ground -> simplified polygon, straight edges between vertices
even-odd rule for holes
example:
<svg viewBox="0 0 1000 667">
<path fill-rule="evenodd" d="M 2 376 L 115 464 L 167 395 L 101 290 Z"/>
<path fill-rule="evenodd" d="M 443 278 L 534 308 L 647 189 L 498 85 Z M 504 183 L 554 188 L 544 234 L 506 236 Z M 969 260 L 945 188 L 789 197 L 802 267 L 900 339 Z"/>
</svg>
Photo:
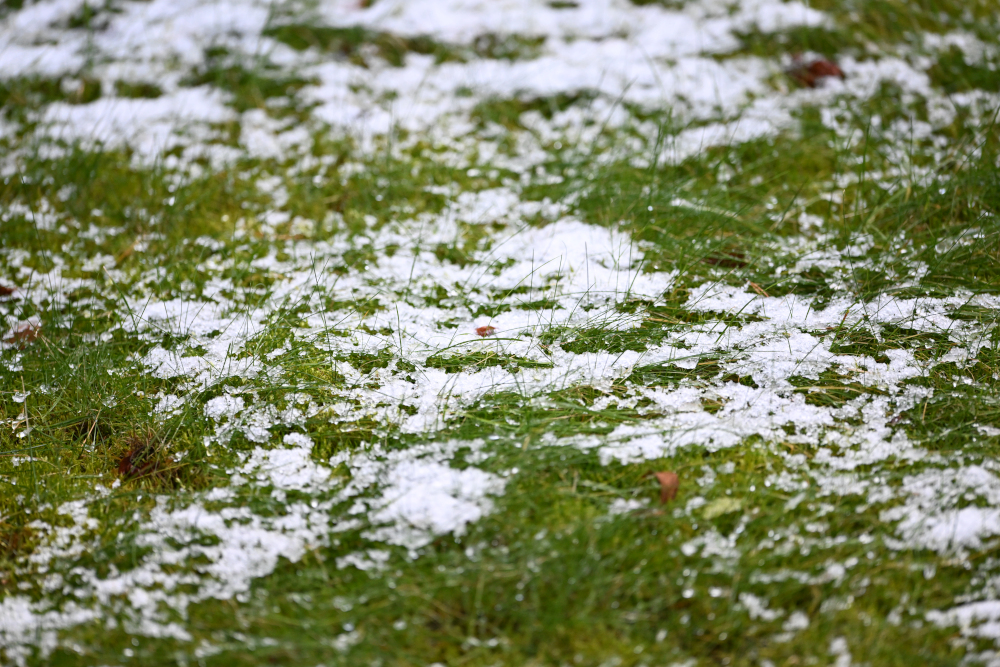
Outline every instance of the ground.
<svg viewBox="0 0 1000 667">
<path fill-rule="evenodd" d="M 591 665 L 595 666 L 1000 664 L 1000 133 L 1000 8 L 994 0 L 145 0 L 5 0 L 0 14 L 0 663 L 16 665 Z"/>
</svg>

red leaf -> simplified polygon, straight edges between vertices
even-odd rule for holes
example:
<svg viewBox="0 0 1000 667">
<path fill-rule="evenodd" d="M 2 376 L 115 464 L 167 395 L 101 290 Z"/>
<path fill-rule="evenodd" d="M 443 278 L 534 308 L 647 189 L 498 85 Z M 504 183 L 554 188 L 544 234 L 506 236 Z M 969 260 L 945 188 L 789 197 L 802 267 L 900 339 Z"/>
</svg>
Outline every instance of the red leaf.
<svg viewBox="0 0 1000 667">
<path fill-rule="evenodd" d="M 482 337 L 490 336 L 494 334 L 496 330 L 493 326 L 485 325 L 487 326 L 480 326 L 475 329 L 476 334 Z"/>
<path fill-rule="evenodd" d="M 811 88 L 815 88 L 821 79 L 829 77 L 845 78 L 843 71 L 835 62 L 823 59 L 816 60 L 807 64 L 796 58 L 793 62 L 793 67 L 788 72 L 789 75 L 803 85 Z"/>
<path fill-rule="evenodd" d="M 661 504 L 665 504 L 675 498 L 677 494 L 679 486 L 679 477 L 675 472 L 669 471 L 663 471 L 659 472 L 655 472 L 654 475 L 660 484 L 661 488 L 660 497 Z"/>
<path fill-rule="evenodd" d="M 817 78 L 828 77 L 835 77 L 844 79 L 845 75 L 836 63 L 826 60 L 817 60 L 808 66 L 808 71 Z"/>
<path fill-rule="evenodd" d="M 40 334 L 41 324 L 37 322 L 25 321 L 16 325 L 8 336 L 4 338 L 4 342 L 17 345 L 22 348 L 26 345 L 36 340 Z"/>
</svg>

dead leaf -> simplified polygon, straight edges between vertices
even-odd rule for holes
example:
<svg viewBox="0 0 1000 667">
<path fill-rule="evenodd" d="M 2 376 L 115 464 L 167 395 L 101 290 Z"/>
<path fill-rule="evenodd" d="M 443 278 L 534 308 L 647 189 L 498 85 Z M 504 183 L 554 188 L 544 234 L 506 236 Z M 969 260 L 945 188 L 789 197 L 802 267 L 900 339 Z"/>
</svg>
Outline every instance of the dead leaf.
<svg viewBox="0 0 1000 667">
<path fill-rule="evenodd" d="M 659 483 L 661 488 L 660 493 L 660 500 L 661 504 L 665 504 L 670 501 L 674 500 L 677 494 L 679 486 L 679 477 L 675 472 L 669 471 L 663 471 L 659 472 L 655 472 L 654 475 Z"/>
<path fill-rule="evenodd" d="M 738 251 L 732 251 L 728 252 L 720 252 L 701 258 L 702 262 L 708 264 L 725 268 L 741 268 L 745 267 L 749 264 L 745 259 L 745 253 Z"/>
<path fill-rule="evenodd" d="M 27 526 L 13 527 L 7 529 L 0 529 L 0 557 L 7 559 L 20 553 L 23 548 L 27 546 L 33 534 L 33 530 Z M 10 525 L 5 523 L 4 526 Z"/>
<path fill-rule="evenodd" d="M 0 297 L 4 297 L 12 295 L 15 291 L 15 288 L 10 287 L 0 284 Z"/>
<path fill-rule="evenodd" d="M 131 478 L 141 476 L 139 473 L 147 464 L 147 459 L 151 456 L 153 448 L 148 442 L 136 442 L 119 462 L 118 469 L 119 475 L 126 478 Z"/>
<path fill-rule="evenodd" d="M 7 343 L 16 345 L 22 348 L 28 344 L 36 340 L 40 335 L 41 323 L 29 320 L 29 321 L 20 322 L 13 327 L 12 331 L 3 341 Z"/>
<path fill-rule="evenodd" d="M 842 79 L 846 77 L 843 72 L 836 63 L 826 60 L 819 60 L 812 63 L 809 67 L 809 71 L 818 78 L 825 77 L 837 77 Z"/>
<path fill-rule="evenodd" d="M 172 460 L 162 455 L 159 441 L 151 430 L 144 433 L 134 433 L 127 438 L 126 442 L 129 446 L 129 450 L 119 463 L 118 468 L 119 475 L 125 479 L 151 478 L 157 481 L 165 481 L 169 482 L 172 476 Z"/>
<path fill-rule="evenodd" d="M 496 330 L 493 326 L 486 325 L 475 328 L 475 333 L 481 337 L 485 337 L 490 336 L 494 334 Z"/>
<path fill-rule="evenodd" d="M 835 62 L 829 60 L 821 59 L 813 61 L 807 64 L 802 62 L 798 57 L 793 60 L 793 67 L 788 72 L 789 76 L 796 80 L 803 85 L 814 89 L 822 78 L 834 77 L 844 79 L 845 76 L 843 72 Z"/>
<path fill-rule="evenodd" d="M 767 291 L 763 289 L 760 285 L 754 282 L 750 282 L 749 284 L 753 291 L 759 295 L 766 297 L 770 297 Z"/>
</svg>

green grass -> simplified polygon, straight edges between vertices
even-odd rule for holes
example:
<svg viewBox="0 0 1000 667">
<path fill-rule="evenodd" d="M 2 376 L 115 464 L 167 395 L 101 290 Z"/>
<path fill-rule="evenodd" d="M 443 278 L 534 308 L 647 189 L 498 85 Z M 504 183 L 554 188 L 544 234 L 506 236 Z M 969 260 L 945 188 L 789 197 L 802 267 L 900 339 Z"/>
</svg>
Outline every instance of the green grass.
<svg viewBox="0 0 1000 667">
<path fill-rule="evenodd" d="M 298 77 L 283 75 L 262 59 L 249 68 L 233 60 L 228 50 L 223 47 L 215 47 L 207 51 L 203 67 L 186 78 L 182 83 L 189 86 L 199 86 L 209 84 L 232 95 L 233 99 L 232 106 L 240 112 L 255 108 L 267 108 L 267 100 L 277 98 L 294 98 L 296 92 L 309 82 Z M 152 95 L 137 95 L 143 97 Z"/>
<path fill-rule="evenodd" d="M 301 24 L 283 24 L 268 28 L 264 33 L 299 51 L 311 48 L 338 56 L 360 66 L 369 67 L 364 48 L 372 49 L 383 60 L 396 67 L 402 66 L 406 55 L 410 53 L 433 56 L 436 63 L 453 62 L 464 62 L 475 57 L 506 60 L 530 59 L 537 56 L 545 38 L 526 37 L 488 33 L 478 36 L 469 47 L 446 44 L 426 36 L 404 37 L 386 32 L 379 32 L 358 27 L 340 28 Z"/>
<path fill-rule="evenodd" d="M 903 542 L 892 509 L 912 507 L 911 479 L 979 466 L 992 471 L 1000 445 L 1000 357 L 995 298 L 1000 296 L 1000 131 L 992 118 L 962 113 L 929 135 L 903 139 L 892 122 L 929 119 L 928 102 L 887 84 L 866 101 L 825 108 L 811 102 L 795 112 L 795 127 L 766 138 L 708 148 L 682 160 L 666 161 L 662 151 L 687 129 L 670 110 L 631 107 L 624 126 L 603 127 L 588 146 L 532 135 L 525 113 L 551 120 L 595 102 L 598 92 L 477 99 L 467 118 L 474 144 L 498 149 L 493 158 L 469 162 L 428 139 L 402 131 L 370 143 L 309 124 L 302 92 L 315 78 L 218 47 L 180 81 L 224 91 L 237 113 L 259 109 L 309 128 L 310 148 L 281 160 L 244 156 L 222 167 L 201 158 L 178 170 L 167 159 L 145 163 L 129 150 L 66 144 L 56 154 L 31 143 L 38 112 L 54 102 L 86 104 L 105 96 L 154 100 L 171 93 L 167 85 L 118 81 L 109 90 L 92 77 L 4 79 L 0 84 L 0 114 L 20 129 L 3 140 L 18 148 L 19 169 L 0 181 L 0 312 L 11 325 L 37 316 L 42 326 L 0 348 L 0 604 L 21 595 L 48 610 L 69 611 L 89 585 L 142 570 L 164 553 L 187 553 L 156 571 L 183 578 L 170 593 L 200 594 L 223 538 L 209 529 L 151 542 L 150 518 L 196 506 L 208 518 L 230 511 L 228 529 L 255 521 L 275 544 L 289 534 L 273 528 L 311 508 L 339 527 L 249 579 L 248 590 L 198 600 L 181 611 L 161 602 L 158 621 L 182 626 L 191 640 L 151 636 L 126 590 L 78 603 L 98 616 L 58 630 L 53 652 L 27 649 L 27 664 L 76 665 L 778 665 L 835 664 L 837 640 L 843 637 L 856 665 L 955 665 L 995 648 L 992 641 L 928 622 L 927 613 L 994 597 L 997 538 L 942 551 Z M 631 237 L 630 280 L 658 279 L 653 296 L 628 285 L 609 295 L 565 292 L 568 272 L 540 285 L 534 273 L 510 282 L 502 239 L 554 224 L 541 213 L 484 223 L 459 217 L 458 194 L 513 189 L 522 202 L 562 202 L 565 216 Z M 367 520 L 393 474 L 375 465 L 374 482 L 347 496 L 352 456 L 404 457 L 419 450 L 459 470 L 480 470 L 505 481 L 489 513 L 414 550 L 373 538 Z M 738 55 L 771 58 L 809 50 L 832 56 L 899 53 L 921 33 L 967 28 L 995 46 L 990 3 L 812 2 L 833 17 L 830 27 L 743 33 Z M 304 20 L 270 23 L 264 34 L 291 48 L 375 70 L 405 67 L 409 53 L 448 63 L 532 60 L 544 52 L 546 39 L 485 34 L 463 45 L 354 27 L 323 27 Z M 307 434 L 328 486 L 283 489 L 243 468 L 293 434 Z M 1000 90 L 993 62 L 970 64 L 958 50 L 944 50 L 925 71 L 943 94 Z M 781 371 L 778 386 L 747 362 L 805 335 L 837 359 L 818 371 L 800 359 Z M 161 302 L 196 304 L 215 318 L 202 331 L 144 317 Z M 64 504 L 83 499 L 92 522 L 75 534 L 79 550 L 59 555 L 52 535 L 73 525 Z M 917 316 L 887 321 L 873 309 L 890 298 L 925 301 L 933 326 Z M 817 313 L 851 304 L 841 321 L 780 324 L 793 303 Z M 696 298 L 707 283 L 759 301 L 728 309 Z M 643 435 L 678 444 L 646 459 L 614 455 Z M 746 423 L 771 415 L 777 396 L 801 415 L 751 435 Z M 989 489 L 966 489 L 939 509 L 994 508 Z M 373 549 L 388 552 L 383 567 L 365 571 L 336 561 Z M 663 506 L 654 473 L 667 469 L 681 477 L 677 498 Z M 87 7 L 68 21 L 72 30 L 99 30 L 106 8 Z M 148 360 L 161 350 L 203 370 L 173 374 Z M 242 416 L 212 417 L 205 407 L 226 397 L 244 402 Z M 537 169 L 518 172 L 519 141 L 545 153 Z M 225 430 L 258 410 L 265 428 Z M 239 145 L 240 120 L 214 140 Z M 474 393 L 466 386 L 488 375 L 503 382 Z M 572 375 L 569 363 L 583 360 L 598 376 Z M 414 311 L 425 318 L 418 337 L 406 325 Z M 825 112 L 834 113 L 850 133 L 834 129 Z M 174 395 L 178 410 L 159 413 Z M 698 430 L 719 423 L 713 439 Z M 495 335 L 475 335 L 489 321 Z M 569 13 L 576 3 L 549 3 Z"/>
<path fill-rule="evenodd" d="M 206 661 L 298 663 L 347 660 L 327 641 L 350 624 L 361 634 L 350 661 L 381 659 L 396 663 L 539 664 L 574 659 L 593 665 L 617 655 L 626 665 L 694 658 L 707 664 L 794 663 L 801 655 L 826 660 L 831 637 L 846 636 L 853 652 L 879 664 L 911 664 L 920 657 L 951 665 L 966 651 L 948 642 L 951 631 L 912 626 L 905 608 L 936 608 L 973 590 L 973 573 L 921 552 L 898 553 L 882 541 L 894 533 L 858 495 L 829 499 L 811 484 L 793 513 L 782 509 L 794 493 L 763 491 L 764 478 L 785 469 L 784 448 L 813 456 L 807 445 L 750 441 L 728 450 L 681 449 L 671 460 L 607 467 L 572 447 L 537 445 L 546 433 L 563 438 L 608 434 L 620 424 L 642 424 L 650 415 L 627 407 L 590 408 L 596 395 L 627 397 L 633 386 L 671 388 L 699 381 L 754 382 L 748 378 L 724 378 L 716 360 L 705 359 L 691 371 L 668 364 L 636 369 L 621 386 L 589 394 L 573 390 L 544 399 L 501 393 L 458 412 L 441 435 L 458 438 L 497 437 L 486 470 L 518 469 L 493 516 L 473 525 L 462 539 L 440 538 L 413 563 L 393 557 L 387 573 L 373 575 L 336 568 L 333 557 L 365 543 L 355 535 L 257 581 L 247 602 L 202 602 L 184 623 L 223 651 Z M 32 460 L 6 469 L 21 492 L 4 496 L 4 557 L 10 569 L 30 552 L 38 538 L 31 522 L 56 519 L 55 506 L 90 489 L 94 479 L 113 479 L 130 442 L 150 429 L 168 446 L 162 456 L 186 451 L 183 460 L 163 464 L 170 472 L 123 481 L 98 516 L 110 529 L 98 534 L 93 567 L 127 569 L 143 552 L 122 550 L 118 531 L 136 531 L 132 513 L 150 509 L 147 493 L 166 494 L 182 504 L 187 494 L 227 483 L 223 470 L 253 444 L 234 438 L 228 451 L 201 446 L 206 422 L 191 411 L 162 424 L 149 418 L 149 395 L 176 391 L 176 381 L 156 380 L 129 361 L 152 345 L 115 330 L 105 343 L 84 338 L 128 317 L 111 282 L 97 274 L 95 288 L 75 294 L 90 314 L 71 303 L 21 309 L 51 322 L 23 357 L 23 371 L 5 376 L 5 397 L 24 387 L 51 386 L 47 395 L 36 390 L 23 405 L 4 400 L 6 419 L 25 407 L 35 431 L 23 440 L 4 435 L 6 451 Z M 272 242 L 227 240 L 232 230 L 210 222 L 244 213 L 238 202 L 254 201 L 253 183 L 217 173 L 174 190 L 168 207 L 164 175 L 128 169 L 116 155 L 78 152 L 60 162 L 38 162 L 34 170 L 54 176 L 52 183 L 30 177 L 7 184 L 6 201 L 58 201 L 55 190 L 73 184 L 78 195 L 56 206 L 70 218 L 128 229 L 98 246 L 81 240 L 81 246 L 121 255 L 152 228 L 170 230 L 159 251 L 127 254 L 119 266 L 134 276 L 167 260 L 179 269 L 212 256 L 208 249 L 179 241 L 210 232 L 229 246 L 235 263 L 219 275 L 242 281 L 243 299 L 274 284 L 248 266 Z M 637 198 L 643 183 L 627 166 L 613 166 L 599 181 L 618 201 L 593 193 L 578 203 L 579 214 L 601 223 L 653 201 L 654 219 L 630 223 L 659 253 L 656 261 L 681 270 L 688 285 L 710 278 L 740 283 L 751 277 L 776 294 L 820 295 L 829 279 L 821 273 L 791 282 L 773 277 L 754 260 L 775 243 L 753 208 L 733 218 L 693 212 L 669 216 L 674 184 L 711 171 L 715 155 L 644 174 L 661 188 L 655 199 Z M 936 186 L 893 195 L 899 203 L 881 207 L 867 196 L 867 215 L 831 215 L 832 226 L 845 236 L 867 231 L 885 245 L 905 233 L 931 268 L 920 283 L 932 295 L 964 287 L 990 293 L 997 285 L 990 263 L 996 240 L 937 255 L 933 246 L 975 207 L 996 205 L 990 168 L 973 164 L 960 174 L 952 194 L 938 195 Z M 996 438 L 974 445 L 972 423 L 994 423 L 995 359 L 982 353 L 976 366 L 962 370 L 940 366 L 922 382 L 941 392 L 956 374 L 974 378 L 975 385 L 910 409 L 901 423 L 911 437 L 938 452 L 986 457 Z M 738 328 L 752 320 L 687 310 L 684 289 L 661 305 L 623 304 L 624 310 L 645 313 L 641 327 L 619 333 L 598 329 L 551 334 L 567 352 L 644 350 L 671 333 L 719 321 Z M 886 349 L 917 348 L 929 360 L 951 348 L 941 335 L 864 327 L 835 333 L 835 353 L 881 357 Z M 375 422 L 332 426 L 321 419 L 307 423 L 321 458 L 371 440 L 405 443 Z M 683 481 L 677 504 L 613 520 L 603 519 L 606 504 L 617 497 L 653 501 L 658 493 L 645 473 L 664 467 L 680 471 Z M 421 188 L 405 165 L 390 162 L 349 181 L 341 192 L 345 224 L 371 201 L 363 184 L 385 176 L 404 199 Z M 120 661 L 128 635 L 79 629 L 74 635 L 83 652 L 56 651 L 52 665 Z M 341 383 L 319 352 L 287 355 L 286 377 L 320 401 Z M 839 375 L 793 382 L 809 404 L 838 407 L 873 390 Z M 765 597 L 772 609 L 801 610 L 811 617 L 810 627 L 786 643 L 774 643 L 783 621 L 752 619 L 738 601 L 743 592 Z M 711 179 L 686 191 L 727 210 L 766 196 L 766 187 L 792 201 L 792 189 L 764 183 L 722 192 Z M 487 352 L 427 358 L 426 367 L 449 371 L 526 367 L 519 358 Z M 686 554 L 681 547 L 708 529 L 722 538 L 740 536 L 735 560 Z M 147 664 L 168 663 L 185 644 L 142 639 L 130 658 Z M 740 499 L 742 511 L 709 520 L 684 506 L 694 497 Z M 25 220 L 7 227 L 8 247 L 48 248 L 48 235 Z M 181 279 L 203 284 L 207 275 L 180 270 L 145 285 L 150 294 L 176 295 Z M 346 357 L 363 374 L 388 367 L 395 355 L 386 350 Z M 860 561 L 842 580 L 820 582 L 828 562 Z M 724 468 L 733 469 L 706 489 L 694 483 L 701 467 Z M 858 298 L 883 293 L 882 283 L 854 274 Z M 706 246 L 679 241 L 682 229 L 697 229 Z M 907 594 L 901 626 L 885 620 Z M 761 582 L 784 573 L 799 573 L 810 581 Z M 818 521 L 825 526 L 816 536 L 790 528 Z M 242 637 L 269 637 L 276 642 L 252 648 Z M 906 472 L 891 468 L 865 473 L 898 479 Z M 820 162 L 812 171 L 830 178 L 834 174 Z M 12 592 L 22 580 L 13 575 L 3 584 Z M 344 259 L 344 271 L 356 270 L 359 260 Z M 266 381 L 253 381 L 258 392 L 271 391 Z M 348 301 L 345 306 L 367 312 L 369 306 Z M 208 389 L 194 405 L 220 394 Z M 922 573 L 932 564 L 938 570 L 931 580 Z M 811 167 L 797 163 L 806 183 Z M 280 338 L 254 354 L 279 347 Z M 159 344 L 183 346 L 162 336 Z"/>
</svg>

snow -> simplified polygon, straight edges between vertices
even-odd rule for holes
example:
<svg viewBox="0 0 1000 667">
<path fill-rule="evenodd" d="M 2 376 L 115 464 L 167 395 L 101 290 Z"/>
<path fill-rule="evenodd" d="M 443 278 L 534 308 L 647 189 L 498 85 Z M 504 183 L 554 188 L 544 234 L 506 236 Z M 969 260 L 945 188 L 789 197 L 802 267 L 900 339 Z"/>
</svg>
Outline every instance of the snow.
<svg viewBox="0 0 1000 667">
<path fill-rule="evenodd" d="M 314 240 L 333 221 L 294 217 L 281 176 L 256 181 L 274 205 L 259 221 L 234 220 L 232 243 L 202 237 L 201 287 L 186 283 L 169 295 L 149 288 L 172 267 L 130 277 L 101 246 L 123 228 L 78 229 L 93 251 L 68 247 L 40 274 L 27 254 L 1 249 L 4 265 L 18 278 L 17 297 L 39 311 L 58 310 L 81 288 L 123 304 L 129 314 L 91 342 L 116 333 L 143 344 L 126 370 L 165 382 L 149 409 L 157 421 L 193 414 L 207 424 L 203 442 L 209 451 L 226 451 L 242 435 L 240 461 L 221 471 L 230 483 L 180 500 L 164 493 L 121 528 L 145 554 L 130 571 L 99 574 L 74 562 L 101 543 L 92 511 L 121 481 L 57 508 L 59 522 L 34 521 L 41 545 L 18 570 L 36 588 L 0 600 L 0 646 L 16 664 L 57 647 L 61 631 L 121 612 L 132 634 L 189 641 L 187 609 L 210 599 L 246 601 L 255 581 L 315 550 L 336 549 L 343 534 L 364 546 L 335 556 L 335 565 L 380 575 L 392 563 L 417 558 L 441 536 L 461 537 L 503 506 L 509 476 L 492 457 L 501 444 L 448 439 L 448 423 L 468 408 L 504 392 L 540 409 L 551 407 L 550 393 L 581 386 L 604 392 L 592 410 L 633 409 L 643 418 L 617 424 L 608 435 L 541 436 L 520 447 L 578 447 L 605 465 L 645 464 L 697 446 L 711 453 L 759 440 L 786 468 L 762 475 L 762 484 L 788 494 L 788 513 L 804 508 L 806 492 L 833 503 L 849 497 L 877 511 L 889 550 L 918 550 L 958 559 L 995 546 L 1000 533 L 1000 482 L 994 465 L 934 454 L 897 424 L 898 416 L 937 397 L 914 382 L 942 364 L 969 367 L 990 344 L 991 324 L 959 318 L 963 306 L 1000 310 L 997 296 L 957 292 L 945 298 L 898 295 L 926 275 L 928 267 L 914 262 L 899 276 L 866 234 L 836 237 L 816 214 L 795 210 L 803 234 L 775 242 L 792 260 L 774 276 L 791 280 L 815 269 L 830 275 L 836 294 L 824 301 L 797 293 L 771 297 L 750 285 L 648 269 L 647 247 L 614 220 L 592 225 L 573 212 L 586 178 L 563 201 L 528 201 L 524 186 L 543 181 L 552 150 L 595 151 L 594 162 L 628 158 L 636 166 L 677 162 L 716 146 L 746 143 L 797 128 L 800 110 L 820 106 L 823 123 L 846 142 L 856 130 L 844 117 L 890 82 L 928 108 L 927 119 L 881 128 L 901 140 L 913 136 L 950 150 L 935 134 L 963 109 L 983 123 L 1000 98 L 981 90 L 945 97 L 907 54 L 838 59 L 847 77 L 807 91 L 774 83 L 787 61 L 736 55 L 740 32 L 831 25 L 831 17 L 800 2 L 701 0 L 675 10 L 617 0 L 590 0 L 569 11 L 526 0 L 381 0 L 366 8 L 347 0 L 318 1 L 303 18 L 319 25 L 358 26 L 470 49 L 481 34 L 543 37 L 531 57 L 436 63 L 432 56 L 408 53 L 398 68 L 365 51 L 361 63 L 310 49 L 295 51 L 262 34 L 275 20 L 265 0 L 127 2 L 93 33 L 67 27 L 83 0 L 48 0 L 11 12 L 0 23 L 0 78 L 95 76 L 104 95 L 86 105 L 57 100 L 30 112 L 26 125 L 4 120 L 2 135 L 60 151 L 64 144 L 131 150 L 136 162 L 190 174 L 248 157 L 263 158 L 293 173 L 312 160 L 313 136 L 359 140 L 342 178 L 403 130 L 388 156 L 427 140 L 440 163 L 469 170 L 508 169 L 515 177 L 473 192 L 451 184 L 432 188 L 448 202 L 441 214 L 395 210 L 384 225 Z M 297 102 L 285 97 L 239 113 L 232 94 L 209 85 L 186 86 L 212 45 L 229 49 L 231 64 L 302 76 L 303 116 L 275 117 Z M 562 347 L 582 331 L 629 332 L 642 325 L 646 313 L 619 308 L 631 298 L 658 305 L 680 283 L 690 291 L 683 308 L 704 321 L 666 330 L 660 343 L 618 352 Z M 863 327 L 878 337 L 891 325 L 943 337 L 953 347 L 935 358 L 901 345 L 874 357 L 834 352 L 838 332 Z M 478 126 L 471 113 L 483 101 L 579 95 L 582 101 L 550 114 L 524 113 L 524 131 Z M 1000 639 L 1000 607 L 990 599 L 927 613 L 929 622 L 960 626 L 963 635 Z M 679 548 L 725 570 L 741 558 L 740 529 L 726 536 L 707 526 Z M 770 608 L 766 599 L 741 591 L 738 601 L 754 621 L 781 622 L 784 641 L 811 625 L 803 612 Z M 642 386 L 628 378 L 645 365 L 694 370 L 713 362 L 718 372 L 663 386 Z M 709 519 L 752 512 L 751 499 L 696 497 L 677 511 Z M 996 51 L 968 33 L 921 37 L 930 49 L 960 48 L 970 62 L 994 58 Z M 324 354 L 331 380 L 317 398 L 295 374 L 296 354 Z M 898 289 L 862 301 L 848 293 L 846 280 L 859 269 L 883 273 Z M 462 265 L 438 259 L 436 248 L 462 238 L 463 225 L 475 225 L 490 241 L 467 250 L 473 261 Z M 42 232 L 81 227 L 66 215 L 12 204 L 1 215 L 31 218 Z M 863 389 L 835 406 L 808 400 L 826 373 Z M 232 270 L 266 273 L 274 281 L 248 305 L 232 282 Z M 362 423 L 377 424 L 362 440 L 318 456 L 331 430 Z M 816 573 L 787 573 L 788 580 L 842 583 L 851 565 L 829 561 Z M 679 129 L 658 144 L 659 127 L 626 109 L 672 110 Z M 126 99 L 113 92 L 116 81 L 156 82 L 164 94 L 152 99 Z M 227 251 L 260 233 L 271 249 L 240 266 Z M 987 220 L 937 245 L 940 255 L 980 243 Z M 462 361 L 478 353 L 515 361 L 446 372 L 428 360 Z M 24 413 L 3 423 L 25 438 L 34 387 L 10 395 Z M 25 320 L 2 301 L 5 337 L 42 324 L 39 315 Z M 647 502 L 616 497 L 601 521 L 623 521 Z M 281 342 L 268 349 L 268 335 L 292 305 L 302 306 Z M 671 205 L 737 219 L 739 215 L 684 195 Z M 363 248 L 373 254 L 364 270 L 341 270 L 346 253 Z M 834 637 L 827 652 L 843 667 L 853 660 L 846 639 Z M 797 545 L 821 545 L 825 524 L 813 521 Z M 4 368 L 19 373 L 24 354 L 4 342 Z M 358 354 L 390 354 L 389 364 L 363 371 Z M 727 471 L 704 467 L 700 484 L 707 493 Z M 372 304 L 371 310 L 328 310 L 326 300 Z M 886 180 L 916 173 L 906 154 Z M 882 465 L 899 470 L 897 487 L 878 481 Z M 350 630 L 330 641 L 343 651 L 360 637 Z M 238 140 L 228 145 L 220 125 L 239 123 Z M 4 158 L 5 174 L 17 172 L 19 148 Z M 127 293 L 100 292 L 106 275 Z M 996 437 L 994 424 L 975 424 L 980 436 Z M 293 240 L 279 242 L 276 230 L 285 224 Z M 831 199 L 854 181 L 830 184 Z M 605 129 L 622 140 L 608 148 Z M 271 504 L 258 514 L 249 500 Z M 785 449 L 809 448 L 809 458 Z"/>
</svg>

